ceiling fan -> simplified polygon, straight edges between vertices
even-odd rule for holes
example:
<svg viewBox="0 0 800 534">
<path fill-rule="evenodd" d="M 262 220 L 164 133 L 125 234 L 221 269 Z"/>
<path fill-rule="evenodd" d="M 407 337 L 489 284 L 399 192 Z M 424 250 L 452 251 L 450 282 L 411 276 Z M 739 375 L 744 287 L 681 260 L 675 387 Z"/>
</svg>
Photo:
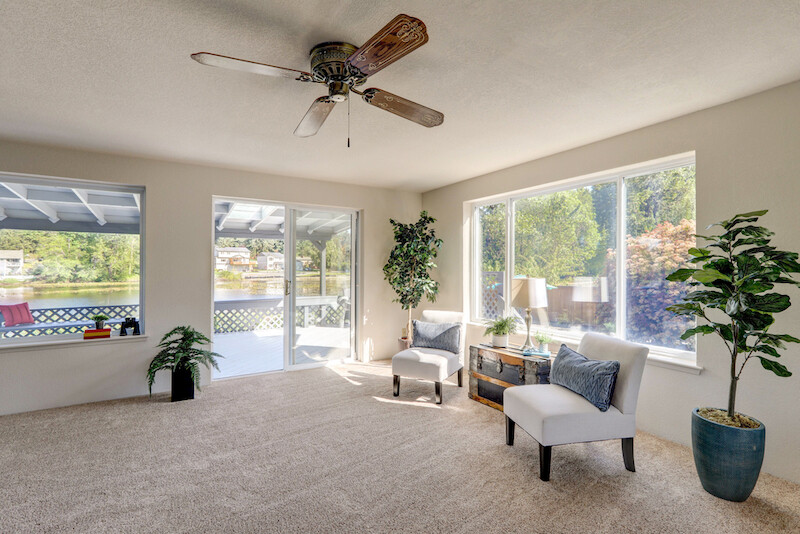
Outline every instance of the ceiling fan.
<svg viewBox="0 0 800 534">
<path fill-rule="evenodd" d="M 381 89 L 371 88 L 362 91 L 356 88 L 365 83 L 368 77 L 383 69 L 426 43 L 428 39 L 425 25 L 421 20 L 401 13 L 359 48 L 346 42 L 324 42 L 313 47 L 310 52 L 311 72 L 279 67 L 206 52 L 192 53 L 191 58 L 204 65 L 220 67 L 271 76 L 288 78 L 303 82 L 325 84 L 328 88 L 328 94 L 315 100 L 293 133 L 300 137 L 308 137 L 316 134 L 336 104 L 348 100 L 350 91 L 357 94 L 367 103 L 426 127 L 433 127 L 442 124 L 444 117 L 442 113 Z"/>
</svg>

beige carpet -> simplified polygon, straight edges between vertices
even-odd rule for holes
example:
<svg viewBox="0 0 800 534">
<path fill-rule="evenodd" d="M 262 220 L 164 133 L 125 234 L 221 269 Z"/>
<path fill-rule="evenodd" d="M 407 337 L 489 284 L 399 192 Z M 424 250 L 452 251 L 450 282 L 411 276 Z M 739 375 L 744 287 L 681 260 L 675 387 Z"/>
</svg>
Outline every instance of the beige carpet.
<svg viewBox="0 0 800 534">
<path fill-rule="evenodd" d="M 636 474 L 624 470 L 619 441 L 554 447 L 551 482 L 538 480 L 538 445 L 518 429 L 515 447 L 505 446 L 502 413 L 467 399 L 466 390 L 449 383 L 444 386 L 445 405 L 432 404 L 433 384 L 403 380 L 400 398 L 393 398 L 388 367 L 356 365 L 223 381 L 206 388 L 195 401 L 170 404 L 164 396 L 99 403 L 0 418 L 0 532 L 544 532 L 659 532 L 800 532 L 800 486 L 763 474 L 751 498 L 743 505 L 721 501 L 705 493 L 697 480 L 689 450 L 646 434 L 637 435 Z"/>
</svg>

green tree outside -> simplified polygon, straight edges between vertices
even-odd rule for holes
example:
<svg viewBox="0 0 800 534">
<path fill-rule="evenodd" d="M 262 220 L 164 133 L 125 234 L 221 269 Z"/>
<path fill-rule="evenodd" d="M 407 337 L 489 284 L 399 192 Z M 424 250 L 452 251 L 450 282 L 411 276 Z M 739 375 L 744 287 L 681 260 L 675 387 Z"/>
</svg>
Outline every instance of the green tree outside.
<svg viewBox="0 0 800 534">
<path fill-rule="evenodd" d="M 118 282 L 137 280 L 140 273 L 139 235 L 126 234 L 111 234 L 15 230 L 3 229 L 0 233 L 0 250 L 24 250 L 27 271 L 36 281 L 58 283 Z"/>
</svg>

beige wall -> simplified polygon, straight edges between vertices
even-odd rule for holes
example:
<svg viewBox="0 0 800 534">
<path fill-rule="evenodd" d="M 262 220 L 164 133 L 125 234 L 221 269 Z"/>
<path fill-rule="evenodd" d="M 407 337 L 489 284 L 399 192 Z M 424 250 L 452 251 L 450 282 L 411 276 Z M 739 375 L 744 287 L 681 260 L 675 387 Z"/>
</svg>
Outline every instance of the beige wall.
<svg viewBox="0 0 800 534">
<path fill-rule="evenodd" d="M 18 350 L 0 350 L 0 414 L 147 394 L 145 375 L 158 339 L 173 326 L 189 323 L 209 335 L 212 329 L 212 195 L 346 207 L 362 210 L 363 245 L 362 250 L 362 305 L 360 352 L 367 359 L 389 358 L 396 348 L 396 338 L 405 321 L 399 305 L 392 303 L 393 293 L 383 279 L 382 267 L 394 242 L 389 217 L 412 221 L 420 212 L 421 198 L 419 194 L 244 172 L 215 168 L 0 141 L 0 172 L 12 172 L 140 185 L 146 186 L 145 301 L 148 339 L 141 341 Z M 169 373 L 161 373 L 154 387 L 155 392 L 169 391 Z"/>
<path fill-rule="evenodd" d="M 423 194 L 423 207 L 438 219 L 436 229 L 445 242 L 438 264 L 442 292 L 435 307 L 467 310 L 466 281 L 468 274 L 465 250 L 468 221 L 464 205 L 466 201 L 695 151 L 697 167 L 697 211 L 698 229 L 738 212 L 766 208 L 771 211 L 762 221 L 777 233 L 775 245 L 800 252 L 800 81 L 766 92 L 592 144 Z M 690 410 L 699 405 L 726 406 L 729 364 L 723 347 L 717 339 L 706 337 L 699 339 L 698 362 L 705 369 L 699 376 L 651 365 L 646 367 L 638 409 L 638 428 L 688 445 L 690 441 Z M 791 346 L 782 359 L 796 374 L 789 378 L 779 378 L 763 370 L 757 362 L 749 364 L 739 384 L 738 409 L 763 421 L 767 428 L 767 446 L 764 470 L 800 483 L 800 457 L 797 453 L 800 429 L 800 346 Z M 775 331 L 800 335 L 800 291 L 788 289 L 796 305 L 781 316 L 774 327 Z M 480 330 L 473 326 L 468 336 L 471 343 L 479 341 Z"/>
</svg>

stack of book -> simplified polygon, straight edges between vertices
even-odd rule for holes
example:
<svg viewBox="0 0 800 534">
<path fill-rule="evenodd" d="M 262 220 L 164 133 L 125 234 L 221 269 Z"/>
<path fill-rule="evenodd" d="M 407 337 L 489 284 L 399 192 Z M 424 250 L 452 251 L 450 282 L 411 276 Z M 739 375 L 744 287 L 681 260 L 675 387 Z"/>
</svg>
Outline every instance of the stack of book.
<svg viewBox="0 0 800 534">
<path fill-rule="evenodd" d="M 84 331 L 84 339 L 110 338 L 111 334 L 111 329 L 109 328 L 107 329 L 88 329 Z"/>
</svg>

